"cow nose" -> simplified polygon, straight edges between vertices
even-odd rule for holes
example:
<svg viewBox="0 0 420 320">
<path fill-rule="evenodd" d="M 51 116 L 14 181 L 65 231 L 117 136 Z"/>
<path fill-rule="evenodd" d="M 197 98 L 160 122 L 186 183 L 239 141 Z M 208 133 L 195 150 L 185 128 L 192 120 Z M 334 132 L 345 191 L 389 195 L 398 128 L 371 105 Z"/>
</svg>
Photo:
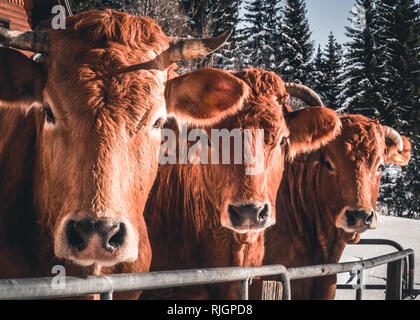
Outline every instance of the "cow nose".
<svg viewBox="0 0 420 320">
<path fill-rule="evenodd" d="M 243 203 L 245 204 L 233 205 L 229 205 L 228 210 L 231 221 L 234 226 L 239 226 L 244 224 L 248 221 L 256 222 L 254 223 L 259 224 L 263 224 L 269 217 L 269 205 L 266 203 Z"/>
<path fill-rule="evenodd" d="M 95 234 L 99 237 L 102 248 L 109 252 L 112 252 L 123 245 L 126 235 L 126 228 L 124 223 L 113 224 L 105 220 L 88 219 L 84 219 L 79 221 L 71 220 L 67 223 L 66 231 L 67 241 L 70 246 L 76 248 L 79 252 L 85 250 L 88 246 L 91 239 Z"/>
<path fill-rule="evenodd" d="M 357 226 L 361 224 L 366 226 L 370 228 L 375 226 L 374 225 L 374 220 L 375 215 L 374 210 L 358 209 L 353 209 L 349 210 L 346 210 L 345 215 L 347 221 L 348 227 Z"/>
</svg>

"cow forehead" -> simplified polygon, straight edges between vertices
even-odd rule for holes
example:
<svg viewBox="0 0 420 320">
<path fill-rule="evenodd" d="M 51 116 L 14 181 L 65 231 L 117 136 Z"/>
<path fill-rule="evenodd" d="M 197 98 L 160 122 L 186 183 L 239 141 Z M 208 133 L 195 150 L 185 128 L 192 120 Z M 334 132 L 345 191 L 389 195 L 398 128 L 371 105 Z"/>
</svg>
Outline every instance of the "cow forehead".
<svg viewBox="0 0 420 320">
<path fill-rule="evenodd" d="M 341 135 L 331 144 L 333 153 L 338 157 L 341 155 L 355 163 L 373 164 L 380 157 L 384 157 L 385 143 L 383 133 L 376 122 L 362 116 L 346 116 L 341 119 L 343 125 Z"/>
<path fill-rule="evenodd" d="M 155 105 L 162 105 L 164 83 L 167 79 L 167 70 L 140 70 L 133 72 L 114 74 L 122 68 L 152 60 L 169 47 L 169 39 L 152 19 L 132 16 L 127 14 L 109 10 L 82 13 L 73 17 L 69 17 L 66 22 L 66 30 L 54 30 L 50 32 L 50 40 L 51 50 L 45 60 L 45 65 L 48 72 L 48 86 L 61 95 L 60 104 L 71 104 L 71 110 L 65 110 L 68 112 L 81 107 L 84 112 L 88 107 L 93 110 L 100 109 L 110 106 L 117 107 L 135 115 L 141 114 L 141 109 L 151 109 Z"/>
<path fill-rule="evenodd" d="M 125 59 L 130 60 L 134 64 L 142 63 L 153 58 L 168 48 L 169 44 L 169 38 L 165 35 L 161 29 L 151 18 L 143 17 L 138 17 L 115 11 L 107 10 L 102 11 L 95 11 L 85 12 L 66 19 L 66 30 L 53 30 L 50 34 L 51 41 L 50 42 L 52 54 L 58 57 L 76 57 L 76 54 L 81 54 L 95 48 L 102 49 L 100 48 L 113 49 L 115 55 L 119 55 L 121 59 Z"/>
<path fill-rule="evenodd" d="M 213 126 L 213 128 L 230 130 L 239 129 L 264 130 L 264 138 L 266 146 L 271 146 L 277 142 L 278 142 L 280 136 L 288 135 L 288 132 L 282 112 L 282 108 L 277 103 L 277 102 L 267 97 L 260 97 L 256 98 L 252 98 L 244 102 L 243 108 L 233 115 L 225 118 Z M 208 129 L 209 132 L 212 129 Z"/>
</svg>

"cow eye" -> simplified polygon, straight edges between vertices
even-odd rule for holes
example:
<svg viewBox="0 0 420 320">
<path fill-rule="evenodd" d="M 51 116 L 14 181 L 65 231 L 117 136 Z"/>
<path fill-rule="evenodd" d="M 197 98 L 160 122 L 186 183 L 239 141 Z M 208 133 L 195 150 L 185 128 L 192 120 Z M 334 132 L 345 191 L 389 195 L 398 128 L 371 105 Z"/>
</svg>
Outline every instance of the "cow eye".
<svg viewBox="0 0 420 320">
<path fill-rule="evenodd" d="M 334 171 L 334 170 L 330 162 L 325 160 L 324 159 L 324 164 L 329 171 Z"/>
<path fill-rule="evenodd" d="M 329 171 L 334 172 L 334 169 L 332 165 L 329 161 L 325 159 L 325 156 L 321 154 L 321 164 L 326 167 Z"/>
<path fill-rule="evenodd" d="M 43 111 L 46 117 L 46 121 L 49 123 L 55 124 L 56 120 L 52 111 L 51 107 L 48 105 L 44 105 L 43 107 Z"/>
<path fill-rule="evenodd" d="M 158 129 L 162 128 L 165 122 L 166 121 L 162 118 L 160 118 L 156 120 L 153 126 L 153 128 Z"/>
<path fill-rule="evenodd" d="M 377 169 L 377 172 L 382 172 L 384 169 L 384 165 L 380 165 Z"/>
</svg>

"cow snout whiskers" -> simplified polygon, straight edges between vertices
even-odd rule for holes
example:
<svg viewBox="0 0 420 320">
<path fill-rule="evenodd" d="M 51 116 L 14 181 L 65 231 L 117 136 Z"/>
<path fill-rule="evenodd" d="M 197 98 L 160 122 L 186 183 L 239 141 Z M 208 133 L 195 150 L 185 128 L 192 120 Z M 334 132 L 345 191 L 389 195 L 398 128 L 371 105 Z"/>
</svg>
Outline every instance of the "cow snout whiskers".
<svg viewBox="0 0 420 320">
<path fill-rule="evenodd" d="M 229 204 L 227 208 L 229 219 L 229 224 L 224 226 L 238 232 L 242 233 L 247 232 L 259 232 L 267 227 L 272 224 L 270 217 L 271 207 L 268 202 L 246 202 L 242 203 L 234 204 Z"/>
</svg>

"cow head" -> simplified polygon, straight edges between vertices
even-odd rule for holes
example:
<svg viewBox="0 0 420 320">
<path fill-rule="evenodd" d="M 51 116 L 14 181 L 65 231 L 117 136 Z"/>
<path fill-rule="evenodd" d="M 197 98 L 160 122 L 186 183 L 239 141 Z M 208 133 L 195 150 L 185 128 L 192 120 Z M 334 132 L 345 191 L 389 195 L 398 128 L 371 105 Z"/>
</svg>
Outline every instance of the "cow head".
<svg viewBox="0 0 420 320">
<path fill-rule="evenodd" d="M 258 69 L 251 69 L 240 72 L 226 73 L 245 88 L 248 93 L 239 110 L 233 115 L 226 117 L 221 121 L 205 128 L 209 141 L 205 159 L 208 159 L 208 164 L 198 164 L 205 187 L 213 205 L 220 214 L 220 224 L 238 233 L 257 233 L 275 223 L 275 205 L 276 195 L 282 176 L 284 160 L 286 156 L 293 157 L 298 153 L 307 152 L 318 148 L 330 140 L 338 133 L 340 125 L 339 119 L 334 111 L 320 107 L 315 107 L 292 112 L 284 104 L 289 95 L 287 90 L 297 93 L 294 86 L 288 86 L 274 73 Z M 249 162 L 245 157 L 246 149 L 253 158 Z M 306 96 L 302 99 L 312 99 L 313 104 L 314 98 Z M 218 155 L 212 159 L 215 151 Z M 309 94 L 305 90 L 303 96 Z"/>
<path fill-rule="evenodd" d="M 17 48 L 45 53 L 40 62 L 34 62 L 15 50 L 0 47 L 0 102 L 2 107 L 19 109 L 24 113 L 30 108 L 36 109 L 36 147 L 34 181 L 34 205 L 40 221 L 53 241 L 55 255 L 83 266 L 94 264 L 108 266 L 147 258 L 150 249 L 142 213 L 150 189 L 156 175 L 162 125 L 171 114 L 183 121 L 193 123 L 212 122 L 234 111 L 242 97 L 241 89 L 229 78 L 222 76 L 210 81 L 194 72 L 171 81 L 168 76 L 168 67 L 175 61 L 203 56 L 220 47 L 229 34 L 206 40 L 170 40 L 150 18 L 141 18 L 110 10 L 87 12 L 67 19 L 67 29 L 47 32 L 19 32 L 0 29 L 0 41 Z M 192 82 L 197 97 L 207 96 L 209 103 L 194 103 L 191 108 L 180 102 L 188 101 Z M 192 102 L 198 101 L 194 96 Z"/>
<path fill-rule="evenodd" d="M 360 115 L 341 115 L 342 131 L 338 137 L 311 156 L 320 167 L 320 181 L 322 200 L 327 203 L 331 214 L 330 221 L 337 227 L 352 235 L 351 240 L 357 239 L 360 233 L 376 227 L 376 216 L 375 211 L 382 171 L 385 164 L 407 165 L 410 158 L 411 144 L 407 138 L 399 135 L 395 130 L 381 125 L 378 121 L 369 119 Z"/>
</svg>

